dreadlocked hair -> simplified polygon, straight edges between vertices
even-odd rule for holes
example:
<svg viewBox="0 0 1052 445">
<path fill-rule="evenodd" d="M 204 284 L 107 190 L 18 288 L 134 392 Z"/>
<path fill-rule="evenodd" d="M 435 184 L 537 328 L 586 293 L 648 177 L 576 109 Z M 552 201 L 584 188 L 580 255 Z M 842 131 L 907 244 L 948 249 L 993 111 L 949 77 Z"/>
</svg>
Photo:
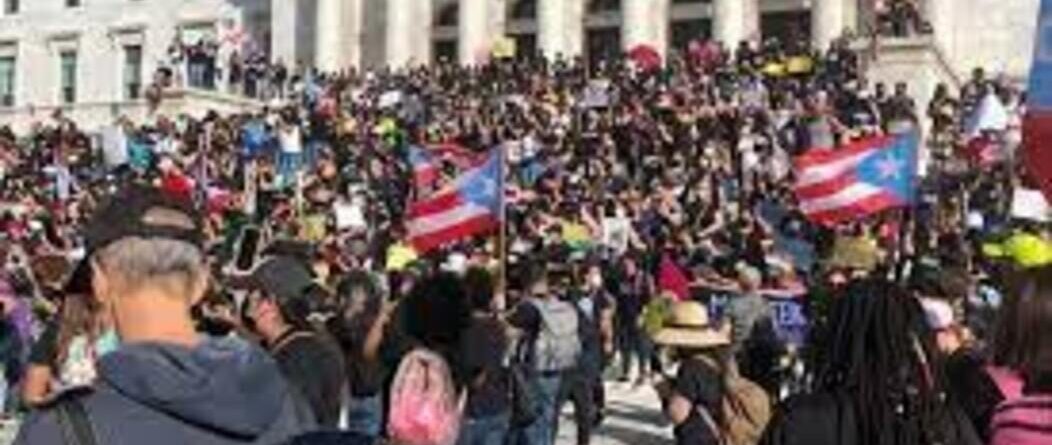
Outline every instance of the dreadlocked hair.
<svg viewBox="0 0 1052 445">
<path fill-rule="evenodd" d="M 944 381 L 935 351 L 934 335 L 927 326 L 920 305 L 902 286 L 880 279 L 874 279 L 850 285 L 833 304 L 824 344 L 820 344 L 822 363 L 816 363 L 817 390 L 835 394 L 854 410 L 858 437 L 862 445 L 930 445 L 954 443 L 953 433 L 937 427 L 952 419 L 952 413 L 947 407 Z"/>
</svg>

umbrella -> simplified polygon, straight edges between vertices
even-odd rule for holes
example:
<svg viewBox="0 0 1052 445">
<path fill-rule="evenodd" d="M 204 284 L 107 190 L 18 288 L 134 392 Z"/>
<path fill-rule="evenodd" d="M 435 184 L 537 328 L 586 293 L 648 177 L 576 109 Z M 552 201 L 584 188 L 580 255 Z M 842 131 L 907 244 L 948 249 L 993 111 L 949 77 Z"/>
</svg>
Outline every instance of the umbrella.
<svg viewBox="0 0 1052 445">
<path fill-rule="evenodd" d="M 662 64 L 662 58 L 659 52 L 651 46 L 643 44 L 636 46 L 629 51 L 628 54 L 629 59 L 637 65 L 641 70 L 648 71 L 659 69 Z"/>
</svg>

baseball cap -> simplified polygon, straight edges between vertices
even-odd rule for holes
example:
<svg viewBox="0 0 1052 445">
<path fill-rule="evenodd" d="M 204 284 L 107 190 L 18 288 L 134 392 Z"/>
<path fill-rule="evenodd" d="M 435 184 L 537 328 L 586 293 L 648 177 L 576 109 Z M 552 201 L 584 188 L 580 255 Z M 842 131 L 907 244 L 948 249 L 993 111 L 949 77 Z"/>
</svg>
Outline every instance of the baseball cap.
<svg viewBox="0 0 1052 445">
<path fill-rule="evenodd" d="M 263 292 L 276 300 L 279 306 L 286 306 L 291 302 L 302 299 L 314 284 L 314 278 L 310 271 L 304 263 L 298 259 L 290 256 L 271 256 L 265 258 L 253 271 L 246 280 L 245 287 Z"/>
<path fill-rule="evenodd" d="M 156 188 L 140 185 L 130 185 L 120 190 L 105 202 L 95 213 L 85 229 L 85 238 L 87 251 L 93 253 L 125 238 L 160 238 L 187 242 L 200 248 L 204 243 L 202 219 L 189 200 L 166 194 Z"/>
</svg>

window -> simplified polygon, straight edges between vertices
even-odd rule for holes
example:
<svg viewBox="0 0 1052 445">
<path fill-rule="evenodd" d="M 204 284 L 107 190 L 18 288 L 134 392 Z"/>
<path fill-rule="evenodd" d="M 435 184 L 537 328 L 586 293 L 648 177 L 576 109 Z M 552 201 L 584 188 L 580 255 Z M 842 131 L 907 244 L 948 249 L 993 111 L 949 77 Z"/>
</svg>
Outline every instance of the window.
<svg viewBox="0 0 1052 445">
<path fill-rule="evenodd" d="M 591 13 L 597 13 L 611 11 L 616 11 L 620 10 L 620 0 L 591 0 L 588 5 L 588 11 Z"/>
<path fill-rule="evenodd" d="M 434 61 L 456 61 L 458 53 L 458 42 L 454 39 L 443 39 L 433 41 L 433 52 L 432 54 Z"/>
<path fill-rule="evenodd" d="M 17 14 L 19 11 L 19 0 L 4 0 L 3 6 L 3 10 L 4 14 Z"/>
<path fill-rule="evenodd" d="M 60 90 L 61 102 L 65 104 L 71 104 L 76 102 L 77 53 L 74 51 L 62 51 L 60 54 Z"/>
<path fill-rule="evenodd" d="M 459 4 L 454 3 L 448 5 L 442 9 L 436 14 L 434 25 L 438 27 L 449 26 L 457 26 L 459 19 Z"/>
<path fill-rule="evenodd" d="M 0 107 L 10 107 L 14 105 L 15 81 L 16 58 L 10 57 L 0 57 Z"/>
<path fill-rule="evenodd" d="M 537 12 L 537 0 L 519 0 L 516 2 L 509 2 L 509 20 L 517 20 L 532 19 L 536 18 Z"/>
<path fill-rule="evenodd" d="M 72 8 L 81 6 L 81 0 L 65 0 L 66 6 Z"/>
<path fill-rule="evenodd" d="M 124 45 L 123 75 L 123 82 L 125 98 L 132 100 L 137 99 L 141 96 L 142 84 L 142 46 L 138 45 Z"/>
</svg>

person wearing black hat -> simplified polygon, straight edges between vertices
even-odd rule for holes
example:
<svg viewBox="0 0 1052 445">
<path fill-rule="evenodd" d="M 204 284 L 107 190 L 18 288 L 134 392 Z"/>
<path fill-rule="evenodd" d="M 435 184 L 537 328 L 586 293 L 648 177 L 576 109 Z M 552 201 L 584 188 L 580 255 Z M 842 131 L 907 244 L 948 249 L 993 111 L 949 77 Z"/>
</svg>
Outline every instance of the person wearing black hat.
<svg viewBox="0 0 1052 445">
<path fill-rule="evenodd" d="M 334 428 L 338 425 L 345 378 L 343 359 L 337 345 L 317 333 L 307 320 L 313 308 L 311 297 L 319 288 L 315 283 L 310 272 L 301 260 L 288 256 L 272 256 L 264 259 L 253 271 L 248 280 L 249 295 L 244 310 L 246 320 L 251 330 L 261 338 L 286 378 L 309 403 L 321 427 Z"/>
<path fill-rule="evenodd" d="M 204 297 L 209 277 L 202 246 L 203 240 L 200 219 L 189 203 L 165 195 L 155 188 L 132 186 L 119 192 L 95 214 L 85 233 L 91 257 L 92 289 L 101 311 L 111 316 L 121 346 L 97 360 L 98 378 L 90 393 L 69 393 L 47 408 L 31 413 L 24 422 L 15 443 L 22 445 L 70 443 L 125 444 L 269 444 L 285 442 L 315 428 L 314 418 L 283 378 L 279 369 L 259 348 L 236 338 L 211 338 L 197 334 L 190 310 Z"/>
</svg>

